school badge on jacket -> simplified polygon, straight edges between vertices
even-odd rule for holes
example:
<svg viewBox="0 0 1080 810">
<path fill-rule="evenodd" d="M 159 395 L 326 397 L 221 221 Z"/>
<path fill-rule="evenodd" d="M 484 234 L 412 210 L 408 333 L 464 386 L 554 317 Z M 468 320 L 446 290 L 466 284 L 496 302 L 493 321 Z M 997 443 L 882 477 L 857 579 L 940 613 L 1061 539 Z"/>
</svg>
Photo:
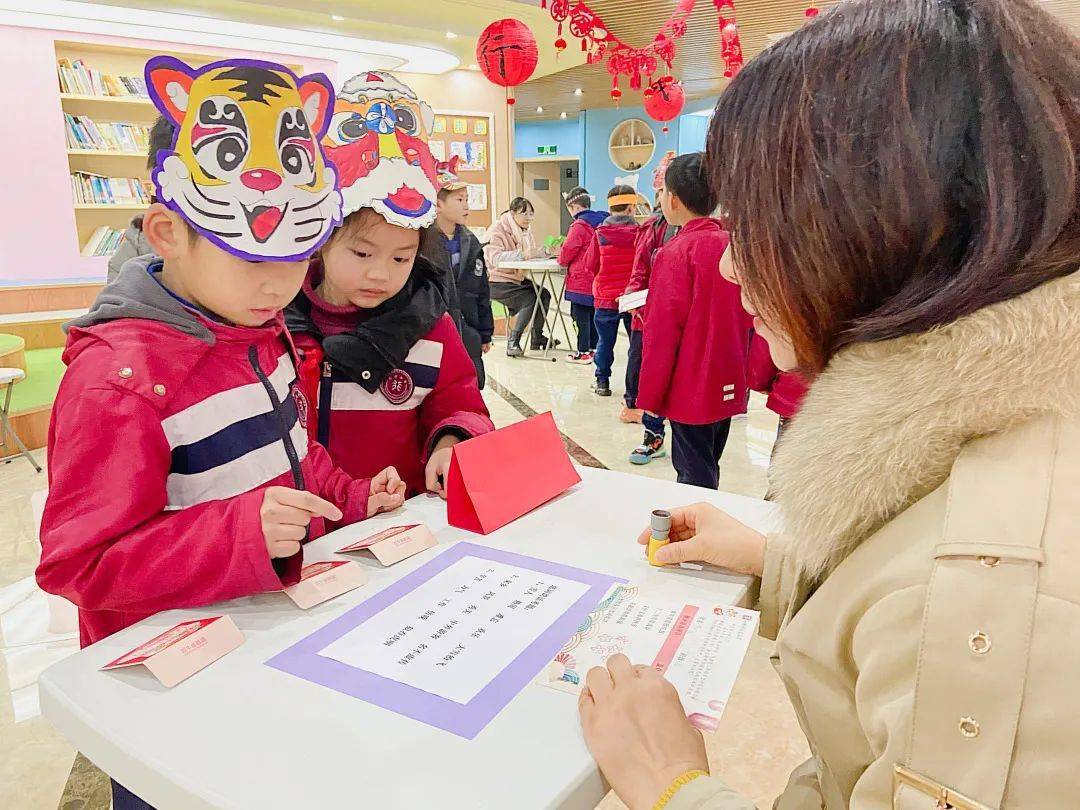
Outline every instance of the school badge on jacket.
<svg viewBox="0 0 1080 810">
<path fill-rule="evenodd" d="M 415 387 L 413 380 L 409 373 L 402 369 L 394 369 L 386 377 L 380 387 L 381 392 L 392 405 L 402 405 L 412 397 Z"/>
</svg>

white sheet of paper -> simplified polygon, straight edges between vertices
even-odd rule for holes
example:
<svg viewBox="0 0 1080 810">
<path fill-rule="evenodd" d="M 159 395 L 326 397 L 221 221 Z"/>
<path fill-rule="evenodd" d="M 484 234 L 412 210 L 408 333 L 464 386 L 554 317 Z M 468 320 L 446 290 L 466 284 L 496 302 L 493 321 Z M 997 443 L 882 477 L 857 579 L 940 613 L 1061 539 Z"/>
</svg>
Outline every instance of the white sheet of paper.
<svg viewBox="0 0 1080 810">
<path fill-rule="evenodd" d="M 487 195 L 487 187 L 482 184 L 467 184 L 468 202 L 470 210 L 479 211 L 486 210 L 488 206 Z"/>
<path fill-rule="evenodd" d="M 644 306 L 647 300 L 648 288 L 631 293 L 626 294 L 618 298 L 619 309 L 620 313 L 629 311 Z"/>
<path fill-rule="evenodd" d="M 587 584 L 478 558 L 466 556 L 323 649 L 318 654 L 465 705 L 583 595 L 590 589 Z"/>
<path fill-rule="evenodd" d="M 715 731 L 758 623 L 758 612 L 730 606 L 693 604 L 641 597 L 636 586 L 617 586 L 592 615 L 592 622 L 587 631 L 574 635 L 539 681 L 552 688 L 577 694 L 583 686 L 585 673 L 595 666 L 601 666 L 613 655 L 623 653 L 636 665 L 646 665 L 658 670 L 675 686 L 692 723 L 703 731 Z"/>
</svg>

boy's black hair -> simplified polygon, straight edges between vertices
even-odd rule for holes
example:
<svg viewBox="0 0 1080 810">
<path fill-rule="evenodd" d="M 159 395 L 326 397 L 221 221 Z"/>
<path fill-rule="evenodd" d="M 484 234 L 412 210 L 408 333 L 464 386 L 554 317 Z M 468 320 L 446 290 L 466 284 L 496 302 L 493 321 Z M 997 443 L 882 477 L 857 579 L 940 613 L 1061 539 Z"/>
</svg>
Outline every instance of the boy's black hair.
<svg viewBox="0 0 1080 810">
<path fill-rule="evenodd" d="M 691 213 L 703 217 L 712 216 L 719 204 L 719 198 L 704 170 L 704 161 L 705 157 L 702 151 L 675 157 L 670 163 L 665 173 L 665 187 L 668 192 L 676 196 Z"/>
<path fill-rule="evenodd" d="M 574 204 L 581 205 L 588 209 L 591 205 L 591 197 L 587 189 L 582 186 L 576 186 L 564 195 L 564 201 L 566 206 Z"/>
<path fill-rule="evenodd" d="M 152 171 L 156 167 L 158 151 L 171 150 L 175 135 L 175 127 L 170 120 L 163 116 L 159 116 L 150 130 L 147 160 L 147 168 Z"/>
<path fill-rule="evenodd" d="M 635 189 L 629 185 L 619 184 L 611 188 L 607 195 L 607 200 L 617 196 L 636 194 Z M 611 213 L 620 214 L 626 214 L 631 212 L 634 206 L 632 204 L 618 205 L 609 205 L 609 209 Z"/>
</svg>

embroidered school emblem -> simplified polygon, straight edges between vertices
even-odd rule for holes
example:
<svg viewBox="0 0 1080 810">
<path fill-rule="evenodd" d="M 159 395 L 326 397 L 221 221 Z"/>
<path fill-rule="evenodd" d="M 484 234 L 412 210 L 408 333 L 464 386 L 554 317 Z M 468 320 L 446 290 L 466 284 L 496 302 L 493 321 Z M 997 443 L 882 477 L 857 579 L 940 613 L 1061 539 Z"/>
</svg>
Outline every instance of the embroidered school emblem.
<svg viewBox="0 0 1080 810">
<path fill-rule="evenodd" d="M 292 395 L 297 409 L 298 419 L 302 427 L 307 428 L 308 424 L 309 406 L 305 395 L 299 385 L 293 387 L 292 391 Z"/>
<path fill-rule="evenodd" d="M 412 396 L 415 386 L 411 374 L 401 369 L 394 369 L 387 376 L 381 385 L 380 390 L 389 402 L 395 405 L 404 404 Z"/>
</svg>

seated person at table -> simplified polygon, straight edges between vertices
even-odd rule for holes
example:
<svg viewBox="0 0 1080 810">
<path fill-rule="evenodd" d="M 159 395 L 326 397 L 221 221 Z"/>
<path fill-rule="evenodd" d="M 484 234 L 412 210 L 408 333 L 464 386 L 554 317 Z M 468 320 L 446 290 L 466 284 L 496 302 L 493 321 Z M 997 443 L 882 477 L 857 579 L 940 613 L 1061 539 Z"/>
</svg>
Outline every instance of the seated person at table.
<svg viewBox="0 0 1080 810">
<path fill-rule="evenodd" d="M 720 276 L 717 267 L 730 241 L 720 222 L 709 215 L 719 206 L 715 191 L 707 184 L 703 169 L 703 157 L 701 152 L 675 157 L 666 170 L 661 202 L 666 221 L 680 229 L 677 235 L 657 252 L 653 265 L 643 337 L 643 357 L 637 403 L 648 412 L 668 416 L 672 426 L 672 460 L 680 482 L 715 489 L 719 486 L 719 460 L 725 447 L 732 416 L 747 412 L 747 360 L 752 320 L 742 306 L 738 287 Z"/>
<path fill-rule="evenodd" d="M 347 473 L 361 477 L 382 466 L 394 465 L 407 485 L 409 496 L 430 490 L 446 497 L 443 483 L 449 468 L 453 444 L 494 430 L 477 384 L 475 369 L 443 300 L 420 310 L 417 293 L 432 284 L 439 271 L 419 251 L 422 229 L 435 222 L 438 174 L 427 144 L 403 128 L 378 135 L 378 163 L 364 176 L 342 175 L 345 219 L 313 261 L 301 292 L 287 310 L 287 323 L 303 356 L 300 375 L 312 409 L 308 427 Z M 364 137 L 349 139 L 350 128 L 342 123 L 329 137 L 327 154 L 337 167 L 363 165 L 353 153 L 371 148 Z M 400 356 L 389 369 L 374 370 L 367 362 L 366 344 L 382 357 Z M 339 97 L 336 118 L 348 114 L 348 103 Z M 417 154 L 418 165 L 407 162 L 401 154 Z M 397 203 L 397 199 L 414 201 L 409 208 Z"/>
<path fill-rule="evenodd" d="M 402 503 L 405 486 L 393 468 L 355 480 L 334 465 L 325 449 L 308 438 L 305 423 L 309 407 L 295 380 L 294 351 L 280 314 L 304 281 L 308 257 L 340 219 L 340 194 L 316 140 L 319 126 L 330 118 L 331 91 L 324 75 L 296 78 L 287 68 L 230 61 L 196 72 L 173 59 L 156 68 L 152 59 L 146 73 L 157 107 L 178 126 L 173 149 L 161 152 L 155 178 L 158 200 L 145 214 L 142 227 L 156 255 L 129 261 L 87 314 L 71 324 L 64 359 L 68 366 L 54 405 L 48 445 L 50 489 L 41 527 L 42 554 L 36 577 L 43 590 L 63 596 L 79 607 L 81 643 L 86 646 L 162 610 L 191 607 L 279 589 L 298 581 L 302 562 L 301 543 L 325 533 L 327 521 L 351 523 Z M 189 201 L 194 195 L 230 218 L 226 233 Z M 221 122 L 204 133 L 187 117 L 211 115 Z M 280 127 L 268 120 L 287 122 L 291 148 L 276 149 Z M 279 205 L 243 216 L 252 198 Z M 269 122 L 240 133 L 233 120 Z M 308 208 L 299 219 L 286 213 L 297 206 Z"/>
<path fill-rule="evenodd" d="M 586 261 L 588 250 L 594 237 L 595 228 L 604 222 L 609 212 L 591 210 L 592 197 L 584 187 L 579 186 L 564 194 L 566 209 L 573 219 L 559 253 L 558 263 L 567 269 L 566 291 L 565 296 L 571 303 L 571 313 L 577 332 L 577 351 L 569 355 L 568 362 L 588 366 L 593 363 L 599 340 L 595 319 L 593 284 L 595 272 Z"/>
<path fill-rule="evenodd" d="M 549 341 L 542 332 L 551 300 L 550 291 L 539 289 L 540 303 L 537 307 L 538 290 L 535 283 L 527 279 L 524 271 L 502 267 L 500 263 L 542 258 L 542 252 L 537 246 L 531 227 L 535 212 L 532 204 L 522 196 L 512 201 L 509 209 L 500 216 L 487 232 L 484 253 L 489 273 L 491 298 L 503 304 L 515 316 L 507 339 L 507 356 L 519 357 L 524 354 L 520 342 L 531 321 L 531 349 L 540 350 L 547 347 Z"/>
<path fill-rule="evenodd" d="M 485 387 L 486 376 L 483 356 L 491 349 L 494 325 L 490 299 L 489 275 L 480 241 L 466 225 L 470 211 L 466 184 L 453 174 L 452 167 L 440 167 L 437 207 L 435 226 L 425 229 L 420 251 L 448 277 L 453 279 L 458 298 L 458 313 L 450 313 L 457 318 L 459 331 L 476 371 L 480 390 Z"/>
</svg>

